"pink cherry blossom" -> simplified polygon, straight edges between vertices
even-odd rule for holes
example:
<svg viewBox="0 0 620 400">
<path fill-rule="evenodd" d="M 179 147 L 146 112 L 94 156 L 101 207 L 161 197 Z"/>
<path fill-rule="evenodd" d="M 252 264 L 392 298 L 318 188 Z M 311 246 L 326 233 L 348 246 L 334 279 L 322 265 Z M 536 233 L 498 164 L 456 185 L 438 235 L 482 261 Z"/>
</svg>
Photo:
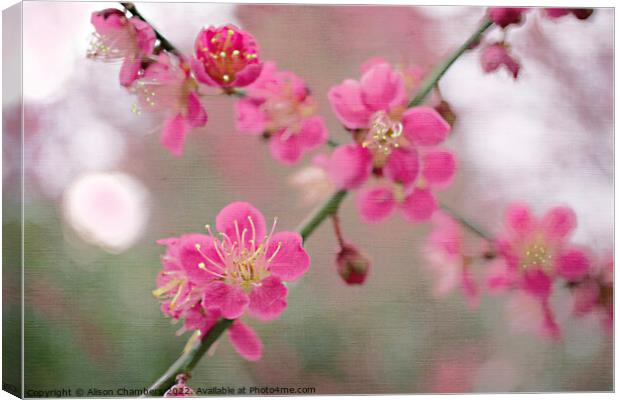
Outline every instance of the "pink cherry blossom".
<svg viewBox="0 0 620 400">
<path fill-rule="evenodd" d="M 456 161 L 452 153 L 437 147 L 445 140 L 451 127 L 434 109 L 424 106 L 406 108 L 408 90 L 404 77 L 411 75 L 394 69 L 382 59 L 374 59 L 362 65 L 362 76 L 359 81 L 349 79 L 329 90 L 328 98 L 337 117 L 352 133 L 354 143 L 340 146 L 333 151 L 328 169 L 332 181 L 338 188 L 353 189 L 361 187 L 372 174 L 387 180 L 387 184 L 366 190 L 359 194 L 357 204 L 363 220 L 370 222 L 379 221 L 387 217 L 399 206 L 407 220 L 422 221 L 428 219 L 436 208 L 436 201 L 432 190 L 446 187 L 450 184 L 456 168 Z"/>
<path fill-rule="evenodd" d="M 187 63 L 183 60 L 178 60 L 165 53 L 161 53 L 156 62 L 149 64 L 145 70 L 141 78 L 134 83 L 133 88 L 138 97 L 138 102 L 134 107 L 134 112 L 138 114 L 143 111 L 157 113 L 164 113 L 168 116 L 164 123 L 160 140 L 162 145 L 168 149 L 174 156 L 181 156 L 183 152 L 185 137 L 192 129 L 206 125 L 208 117 L 197 92 L 198 87 L 197 83 L 190 73 Z"/>
<path fill-rule="evenodd" d="M 576 226 L 576 217 L 572 209 L 562 206 L 551 208 L 541 219 L 535 216 L 526 204 L 514 204 L 507 208 L 505 219 L 505 232 L 497 238 L 495 246 L 500 257 L 489 269 L 487 284 L 492 292 L 511 289 L 521 291 L 538 302 L 546 332 L 555 338 L 559 337 L 559 329 L 555 323 L 549 302 L 554 281 L 559 279 L 572 283 L 583 278 L 591 268 L 587 252 L 569 242 L 570 235 Z"/>
<path fill-rule="evenodd" d="M 249 85 L 259 77 L 263 66 L 260 57 L 258 45 L 254 37 L 248 32 L 230 24 L 219 27 L 210 27 L 202 29 L 196 38 L 194 46 L 195 55 L 191 62 L 191 66 L 197 79 L 201 82 L 208 85 L 226 88 L 243 87 Z"/>
<path fill-rule="evenodd" d="M 303 80 L 292 72 L 278 70 L 274 62 L 266 62 L 260 76 L 252 85 L 248 86 L 246 97 L 235 103 L 237 131 L 253 135 L 264 135 L 269 137 L 271 154 L 277 160 L 285 164 L 292 164 L 298 161 L 305 153 L 319 147 L 327 141 L 328 133 L 322 117 L 316 115 L 317 104 L 310 95 Z"/>
<path fill-rule="evenodd" d="M 461 290 L 470 308 L 475 308 L 479 302 L 479 293 L 478 284 L 475 282 L 472 269 L 473 265 L 473 257 L 465 254 L 465 244 L 460 225 L 450 216 L 442 212 L 437 212 L 432 216 L 433 229 L 429 235 L 425 253 L 426 258 L 432 271 L 437 278 L 435 293 L 438 297 L 444 297 L 457 288 Z"/>
<path fill-rule="evenodd" d="M 586 277 L 579 281 L 574 283 L 571 288 L 573 299 L 573 313 L 578 316 L 583 316 L 592 313 L 600 315 L 601 321 L 603 326 L 609 333 L 613 333 L 613 285 L 614 265 L 613 254 L 609 254 L 594 265 Z"/>
<path fill-rule="evenodd" d="M 518 7 L 490 7 L 488 11 L 489 18 L 494 23 L 502 28 L 506 28 L 508 26 L 512 24 L 518 24 L 522 23 L 523 13 L 528 10 L 528 8 Z"/>
<path fill-rule="evenodd" d="M 487 73 L 494 72 L 503 66 L 510 72 L 514 79 L 517 79 L 520 70 L 520 66 L 518 62 L 509 52 L 507 45 L 503 43 L 494 43 L 487 46 L 482 50 L 480 60 L 483 70 Z"/>
<path fill-rule="evenodd" d="M 127 18 L 123 12 L 117 9 L 111 8 L 95 12 L 91 15 L 91 22 L 95 28 L 95 32 L 88 55 L 89 57 L 102 59 L 106 61 L 115 60 L 123 60 L 120 73 L 120 81 L 121 85 L 128 87 L 137 79 L 142 68 L 142 59 L 149 56 L 153 53 L 156 36 L 151 26 L 137 17 Z"/>
</svg>

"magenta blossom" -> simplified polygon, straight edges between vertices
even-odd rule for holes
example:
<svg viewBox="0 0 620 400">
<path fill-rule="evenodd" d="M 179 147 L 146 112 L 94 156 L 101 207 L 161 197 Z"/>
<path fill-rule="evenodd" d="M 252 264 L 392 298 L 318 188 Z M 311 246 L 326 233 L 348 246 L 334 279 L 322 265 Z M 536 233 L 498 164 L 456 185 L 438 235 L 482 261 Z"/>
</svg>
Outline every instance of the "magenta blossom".
<svg viewBox="0 0 620 400">
<path fill-rule="evenodd" d="M 133 110 L 138 114 L 143 110 L 149 112 L 165 113 L 169 115 L 164 124 L 160 141 L 173 155 L 178 156 L 182 155 L 186 134 L 192 129 L 206 125 L 208 117 L 197 92 L 198 86 L 196 81 L 191 75 L 187 63 L 169 56 L 165 53 L 161 53 L 157 61 L 148 65 L 142 77 L 136 81 L 133 87 L 138 97 L 138 103 Z"/>
<path fill-rule="evenodd" d="M 262 69 L 258 45 L 254 37 L 248 32 L 229 24 L 221 27 L 212 27 L 202 29 L 196 38 L 194 48 L 196 56 L 192 59 L 191 66 L 193 71 L 199 81 L 208 85 L 226 88 L 241 87 L 249 85 L 257 79 Z"/>
<path fill-rule="evenodd" d="M 433 108 L 423 106 L 407 108 L 407 92 L 403 73 L 395 70 L 386 62 L 378 60 L 364 64 L 360 81 L 349 79 L 329 90 L 328 97 L 334 111 L 341 122 L 352 131 L 355 143 L 340 146 L 333 152 L 328 169 L 332 180 L 340 188 L 353 189 L 362 186 L 372 174 L 386 178 L 392 187 L 378 187 L 362 192 L 358 198 L 358 208 L 365 221 L 380 221 L 389 215 L 399 204 L 407 219 L 413 221 L 428 219 L 437 206 L 432 189 L 444 187 L 450 183 L 456 167 L 456 160 L 451 152 L 436 147 L 446 139 L 451 127 Z"/>
<path fill-rule="evenodd" d="M 117 9 L 112 8 L 94 12 L 91 17 L 91 22 L 95 28 L 95 32 L 88 57 L 99 58 L 107 61 L 112 60 L 123 60 L 120 73 L 120 83 L 124 86 L 130 86 L 140 73 L 142 66 L 142 58 L 150 56 L 153 52 L 156 36 L 151 26 L 137 17 L 127 18 L 123 12 Z"/>
<path fill-rule="evenodd" d="M 460 288 L 470 308 L 475 308 L 479 303 L 479 289 L 472 272 L 474 257 L 465 254 L 465 245 L 462 231 L 460 225 L 450 216 L 442 212 L 436 212 L 432 218 L 433 228 L 428 238 L 425 254 L 427 260 L 432 271 L 437 278 L 435 293 L 438 297 L 445 297 L 456 288 Z"/>
<path fill-rule="evenodd" d="M 292 72 L 277 70 L 275 63 L 267 61 L 259 78 L 248 87 L 246 97 L 236 102 L 235 106 L 236 114 L 236 126 L 239 131 L 253 135 L 264 135 L 269 137 L 271 154 L 277 160 L 286 164 L 292 164 L 298 161 L 305 153 L 318 147 L 326 142 L 328 134 L 322 117 L 316 115 L 317 104 L 310 95 L 303 80 Z"/>
<path fill-rule="evenodd" d="M 488 286 L 491 291 L 501 291 L 509 289 L 519 290 L 538 301 L 544 316 L 543 332 L 555 338 L 560 336 L 559 328 L 554 319 L 549 303 L 554 281 L 560 279 L 569 282 L 578 281 L 586 275 L 590 268 L 589 257 L 584 250 L 571 244 L 568 240 L 576 225 L 576 216 L 569 207 L 554 207 L 539 219 L 534 216 L 527 205 L 515 204 L 508 208 L 505 219 L 506 231 L 497 239 L 495 244 L 499 257 L 493 266 L 489 267 Z"/>
<path fill-rule="evenodd" d="M 503 66 L 510 72 L 514 79 L 517 79 L 520 70 L 520 66 L 518 62 L 509 52 L 508 46 L 504 43 L 493 43 L 483 48 L 481 53 L 480 60 L 484 72 L 489 73 L 497 70 Z"/>
<path fill-rule="evenodd" d="M 283 281 L 295 281 L 309 269 L 310 259 L 302 246 L 302 238 L 298 233 L 285 231 L 274 233 L 276 222 L 267 234 L 264 216 L 249 203 L 234 202 L 222 209 L 215 220 L 219 235 L 215 236 L 208 225 L 209 235 L 189 234 L 176 238 L 162 239 L 158 243 L 168 246 L 166 253 L 162 260 L 163 268 L 158 277 L 157 288 L 153 293 L 160 299 L 163 312 L 175 320 L 185 319 L 181 332 L 198 329 L 203 337 L 220 318 L 237 319 L 247 312 L 254 317 L 264 321 L 276 319 L 285 310 L 288 290 Z M 262 345 L 256 334 L 240 321 L 236 320 L 229 330 L 229 338 L 239 353 L 247 359 L 255 360 L 261 357 Z"/>
<path fill-rule="evenodd" d="M 494 23 L 502 28 L 506 28 L 508 26 L 512 24 L 518 24 L 522 23 L 523 13 L 528 10 L 528 8 L 516 7 L 490 7 L 488 11 L 489 19 Z"/>
</svg>

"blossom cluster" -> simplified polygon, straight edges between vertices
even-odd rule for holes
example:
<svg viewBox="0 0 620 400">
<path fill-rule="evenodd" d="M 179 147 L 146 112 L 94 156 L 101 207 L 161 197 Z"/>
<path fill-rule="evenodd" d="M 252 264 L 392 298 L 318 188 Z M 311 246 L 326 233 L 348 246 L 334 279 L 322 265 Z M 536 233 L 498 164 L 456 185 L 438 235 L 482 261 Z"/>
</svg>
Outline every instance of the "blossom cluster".
<svg viewBox="0 0 620 400">
<path fill-rule="evenodd" d="M 157 279 L 157 288 L 153 293 L 160 299 L 162 312 L 176 321 L 183 319 L 183 326 L 179 332 L 198 331 L 201 340 L 220 318 L 235 320 L 228 332 L 229 339 L 240 355 L 249 360 L 258 360 L 262 353 L 262 343 L 254 331 L 239 319 L 245 315 L 264 321 L 276 319 L 285 310 L 288 291 L 285 282 L 295 281 L 309 269 L 310 258 L 302 246 L 302 238 L 298 233 L 286 231 L 275 232 L 276 220 L 268 232 L 264 216 L 251 204 L 243 202 L 233 202 L 221 210 L 217 216 L 215 226 L 217 233 L 207 224 L 207 234 L 190 233 L 177 237 L 162 239 L 158 243 L 167 247 L 166 252 L 162 259 L 163 268 Z"/>
<path fill-rule="evenodd" d="M 507 29 L 511 26 L 517 26 L 522 24 L 526 15 L 533 12 L 529 8 L 517 7 L 491 7 L 488 11 L 488 16 L 492 23 L 504 30 L 503 40 L 485 44 L 481 52 L 480 59 L 483 70 L 488 73 L 496 71 L 503 67 L 512 75 L 514 79 L 517 79 L 520 71 L 520 63 L 512 54 L 510 45 L 506 39 L 507 35 Z M 556 19 L 571 15 L 580 20 L 584 20 L 590 17 L 593 13 L 593 9 L 562 8 L 541 8 L 540 13 L 544 18 L 551 19 Z"/>
</svg>

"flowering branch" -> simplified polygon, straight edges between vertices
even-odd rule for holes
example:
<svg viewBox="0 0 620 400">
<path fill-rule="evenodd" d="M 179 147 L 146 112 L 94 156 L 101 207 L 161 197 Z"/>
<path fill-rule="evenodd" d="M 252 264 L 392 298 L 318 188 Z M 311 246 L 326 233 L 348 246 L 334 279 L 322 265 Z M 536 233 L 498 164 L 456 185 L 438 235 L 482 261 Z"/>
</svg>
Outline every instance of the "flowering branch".
<svg viewBox="0 0 620 400">
<path fill-rule="evenodd" d="M 181 52 L 156 29 L 151 23 L 147 21 L 137 9 L 134 3 L 130 2 L 119 2 L 129 13 L 147 23 L 151 26 L 154 32 L 156 37 L 159 41 L 160 48 L 174 54 L 179 57 L 181 56 Z"/>
<path fill-rule="evenodd" d="M 226 319 L 220 319 L 206 334 L 203 339 L 181 355 L 168 369 L 149 389 L 145 396 L 154 396 L 161 395 L 175 383 L 176 376 L 180 374 L 189 374 L 208 350 L 232 324 L 234 320 Z M 421 104 L 454 62 L 468 49 L 479 40 L 481 36 L 491 25 L 491 21 L 485 20 L 472 36 L 458 49 L 434 69 L 422 86 L 420 90 L 409 105 L 413 106 Z M 311 214 L 302 223 L 297 230 L 304 241 L 329 217 L 335 215 L 341 203 L 347 195 L 348 190 L 339 190 L 326 200 Z M 487 239 L 491 237 L 463 218 L 450 211 L 450 212 L 459 222 L 478 235 Z M 156 36 L 160 42 L 160 47 L 177 55 L 180 54 L 177 48 L 172 45 L 163 35 L 156 31 Z M 144 20 L 133 3 L 122 3 L 122 5 L 134 16 Z M 236 91 L 230 94 L 242 97 L 246 94 L 241 91 Z M 328 146 L 334 147 L 338 144 L 328 140 Z"/>
</svg>

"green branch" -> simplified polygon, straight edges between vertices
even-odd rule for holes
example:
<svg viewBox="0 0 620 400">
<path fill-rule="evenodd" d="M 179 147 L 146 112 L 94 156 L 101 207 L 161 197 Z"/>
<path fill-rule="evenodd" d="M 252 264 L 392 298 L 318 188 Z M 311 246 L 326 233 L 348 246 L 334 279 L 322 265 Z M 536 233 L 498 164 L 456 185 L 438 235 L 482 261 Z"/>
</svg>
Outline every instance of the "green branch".
<svg viewBox="0 0 620 400">
<path fill-rule="evenodd" d="M 423 103 L 429 94 L 443 76 L 456 60 L 480 40 L 482 34 L 493 24 L 490 20 L 485 19 L 479 28 L 453 53 L 441 63 L 433 69 L 432 73 L 425 79 L 416 96 L 412 99 L 408 105 L 408 108 L 418 106 Z"/>
</svg>

